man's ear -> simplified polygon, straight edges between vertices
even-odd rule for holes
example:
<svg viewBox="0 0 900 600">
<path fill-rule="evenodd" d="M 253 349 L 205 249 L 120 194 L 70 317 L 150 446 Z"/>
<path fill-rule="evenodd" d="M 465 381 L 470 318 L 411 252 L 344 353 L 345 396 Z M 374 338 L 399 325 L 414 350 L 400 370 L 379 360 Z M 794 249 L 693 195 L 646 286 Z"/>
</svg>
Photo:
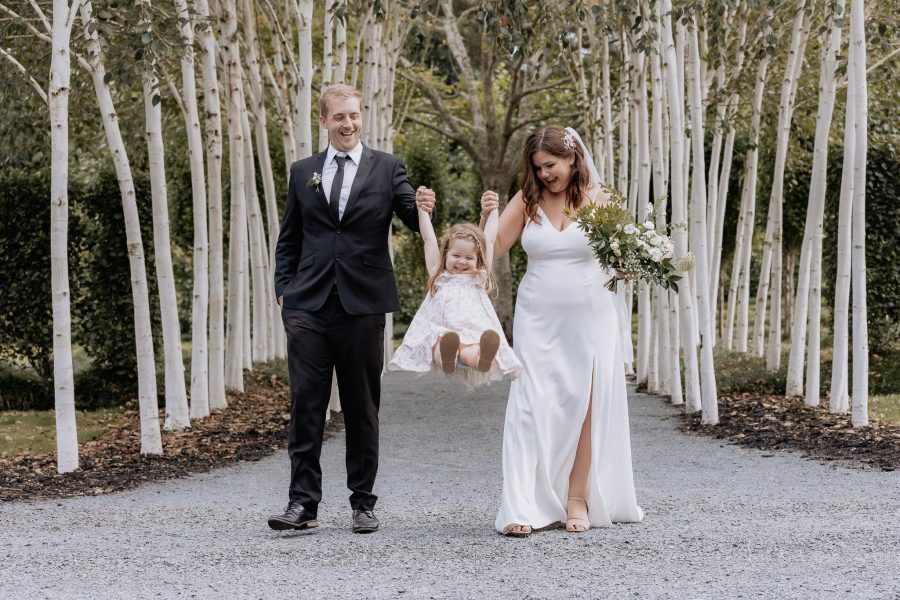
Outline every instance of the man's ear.
<svg viewBox="0 0 900 600">
<path fill-rule="evenodd" d="M 326 120 L 325 116 L 320 114 L 319 120 L 320 124 L 322 127 L 326 127 Z"/>
</svg>

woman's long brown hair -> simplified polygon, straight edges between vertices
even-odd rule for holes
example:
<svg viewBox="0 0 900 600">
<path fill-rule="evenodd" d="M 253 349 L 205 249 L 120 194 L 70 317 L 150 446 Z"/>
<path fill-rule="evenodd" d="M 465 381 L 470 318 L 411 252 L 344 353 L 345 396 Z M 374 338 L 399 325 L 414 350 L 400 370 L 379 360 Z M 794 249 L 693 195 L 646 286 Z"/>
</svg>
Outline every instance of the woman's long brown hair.
<svg viewBox="0 0 900 600">
<path fill-rule="evenodd" d="M 586 190 L 591 184 L 589 172 L 582 147 L 569 134 L 567 143 L 567 131 L 563 127 L 552 125 L 537 130 L 526 140 L 522 164 L 522 191 L 526 214 L 529 219 L 537 223 L 542 222 L 538 213 L 542 192 L 546 189 L 542 180 L 537 176 L 533 158 L 537 152 L 542 151 L 563 159 L 574 158 L 570 179 L 566 188 L 566 209 L 575 210 L 580 206 Z"/>
</svg>

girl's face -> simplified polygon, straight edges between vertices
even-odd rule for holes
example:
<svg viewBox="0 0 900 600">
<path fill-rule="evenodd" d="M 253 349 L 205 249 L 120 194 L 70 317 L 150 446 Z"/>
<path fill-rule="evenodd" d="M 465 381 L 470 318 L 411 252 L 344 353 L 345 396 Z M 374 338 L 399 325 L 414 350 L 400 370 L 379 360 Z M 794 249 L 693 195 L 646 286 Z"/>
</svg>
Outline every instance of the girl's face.
<svg viewBox="0 0 900 600">
<path fill-rule="evenodd" d="M 557 194 L 564 192 L 570 180 L 574 161 L 574 157 L 561 157 L 542 151 L 538 151 L 532 157 L 532 162 L 535 172 L 536 177 L 538 177 L 550 193 Z"/>
<path fill-rule="evenodd" d="M 453 239 L 448 246 L 445 264 L 445 269 L 452 274 L 460 274 L 473 273 L 478 269 L 477 258 L 477 249 L 475 243 L 471 241 L 463 239 Z"/>
</svg>

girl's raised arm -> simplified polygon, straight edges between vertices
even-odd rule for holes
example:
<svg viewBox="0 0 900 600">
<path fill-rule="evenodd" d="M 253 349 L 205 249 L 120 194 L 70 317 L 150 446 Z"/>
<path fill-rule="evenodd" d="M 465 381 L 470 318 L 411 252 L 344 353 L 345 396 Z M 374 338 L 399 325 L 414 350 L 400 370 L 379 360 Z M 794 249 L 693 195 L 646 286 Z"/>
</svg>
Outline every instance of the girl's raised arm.
<svg viewBox="0 0 900 600">
<path fill-rule="evenodd" d="M 499 217 L 496 238 L 492 245 L 494 258 L 504 255 L 515 243 L 523 232 L 526 222 L 525 204 L 520 190 L 508 203 L 503 212 Z M 486 211 L 491 211 L 499 207 L 499 198 L 495 191 L 485 191 L 481 197 L 482 215 L 479 227 L 485 229 L 487 220 Z"/>
<path fill-rule="evenodd" d="M 423 238 L 423 242 L 426 265 L 429 277 L 433 275 L 441 269 L 441 256 L 433 226 L 428 212 L 420 208 L 418 212 L 419 231 Z"/>
<path fill-rule="evenodd" d="M 486 264 L 489 272 L 492 266 L 496 240 L 499 226 L 499 210 L 493 209 L 489 214 L 484 228 L 484 232 L 486 240 Z"/>
</svg>

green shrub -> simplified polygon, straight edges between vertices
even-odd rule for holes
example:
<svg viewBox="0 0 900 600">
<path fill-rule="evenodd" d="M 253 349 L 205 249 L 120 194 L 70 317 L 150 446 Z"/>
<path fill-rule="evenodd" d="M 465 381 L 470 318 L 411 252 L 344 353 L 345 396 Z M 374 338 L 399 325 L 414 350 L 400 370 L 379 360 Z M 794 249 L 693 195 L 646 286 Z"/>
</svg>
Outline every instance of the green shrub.
<svg viewBox="0 0 900 600">
<path fill-rule="evenodd" d="M 749 353 L 729 352 L 718 348 L 714 354 L 717 389 L 720 394 L 730 394 L 746 392 L 757 393 L 763 395 L 784 395 L 786 387 L 786 356 L 782 363 L 782 367 L 776 372 L 766 371 L 766 358 L 756 357 Z"/>
</svg>

